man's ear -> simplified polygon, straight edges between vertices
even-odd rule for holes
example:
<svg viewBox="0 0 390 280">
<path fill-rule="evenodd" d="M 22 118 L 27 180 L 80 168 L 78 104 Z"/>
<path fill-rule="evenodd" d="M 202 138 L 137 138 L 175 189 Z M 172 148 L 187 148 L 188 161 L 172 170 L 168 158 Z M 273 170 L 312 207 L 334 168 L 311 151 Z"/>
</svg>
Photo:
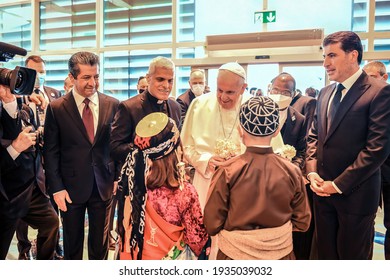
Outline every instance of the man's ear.
<svg viewBox="0 0 390 280">
<path fill-rule="evenodd" d="M 245 91 L 248 86 L 247 82 L 246 84 L 245 82 L 242 86 L 240 95 L 242 95 Z"/>
</svg>

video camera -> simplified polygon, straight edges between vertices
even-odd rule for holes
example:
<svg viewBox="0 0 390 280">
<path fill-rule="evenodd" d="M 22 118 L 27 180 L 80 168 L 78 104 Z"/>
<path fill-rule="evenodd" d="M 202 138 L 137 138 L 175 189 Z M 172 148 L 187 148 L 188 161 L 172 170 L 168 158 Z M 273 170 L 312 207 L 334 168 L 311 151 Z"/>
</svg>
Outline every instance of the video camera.
<svg viewBox="0 0 390 280">
<path fill-rule="evenodd" d="M 0 68 L 0 84 L 3 85 L 8 86 L 13 94 L 22 95 L 29 95 L 33 92 L 36 76 L 36 71 L 32 69 L 17 66 L 14 70 L 4 68 Z M 24 56 L 28 53 L 25 49 L 12 45 L 0 42 L 0 61 L 5 62 L 11 59 L 17 54 L 23 56 Z"/>
</svg>

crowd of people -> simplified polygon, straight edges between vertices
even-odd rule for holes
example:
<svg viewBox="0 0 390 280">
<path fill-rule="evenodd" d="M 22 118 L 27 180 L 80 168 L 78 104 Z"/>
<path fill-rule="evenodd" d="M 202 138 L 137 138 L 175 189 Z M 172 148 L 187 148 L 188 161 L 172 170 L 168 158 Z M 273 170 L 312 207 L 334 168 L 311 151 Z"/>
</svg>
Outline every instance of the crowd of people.
<svg viewBox="0 0 390 280">
<path fill-rule="evenodd" d="M 20 259 L 54 259 L 83 260 L 86 214 L 88 218 L 88 260 L 106 260 L 110 249 L 115 249 L 114 258 L 123 260 L 192 259 L 244 260 L 249 259 L 319 260 L 354 259 L 368 260 L 373 258 L 374 222 L 378 206 L 384 209 L 384 224 L 387 229 L 385 240 L 385 258 L 390 260 L 390 126 L 390 87 L 385 65 L 377 60 L 360 67 L 363 51 L 360 38 L 353 32 L 342 31 L 330 34 L 323 41 L 324 67 L 330 81 L 335 82 L 319 90 L 308 88 L 303 95 L 296 87 L 296 79 L 284 71 L 270 81 L 267 92 L 249 93 L 245 69 L 237 62 L 225 63 L 218 68 L 216 92 L 209 92 L 204 69 L 193 69 L 189 76 L 189 89 L 175 100 L 171 97 L 175 74 L 175 65 L 171 59 L 159 56 L 151 60 L 147 74 L 138 78 L 137 95 L 121 102 L 99 91 L 100 57 L 84 50 L 73 54 L 68 61 L 69 73 L 64 82 L 65 95 L 45 85 L 45 61 L 37 55 L 26 58 L 25 66 L 38 71 L 33 93 L 27 97 L 14 96 L 6 85 L 0 85 L 1 143 L 0 204 L 0 259 L 6 259 L 12 238 L 16 232 Z M 35 240 L 28 240 L 28 226 L 38 230 Z M 60 220 L 63 228 L 63 248 L 60 243 Z M 36 248 L 32 258 L 32 242 Z"/>
</svg>

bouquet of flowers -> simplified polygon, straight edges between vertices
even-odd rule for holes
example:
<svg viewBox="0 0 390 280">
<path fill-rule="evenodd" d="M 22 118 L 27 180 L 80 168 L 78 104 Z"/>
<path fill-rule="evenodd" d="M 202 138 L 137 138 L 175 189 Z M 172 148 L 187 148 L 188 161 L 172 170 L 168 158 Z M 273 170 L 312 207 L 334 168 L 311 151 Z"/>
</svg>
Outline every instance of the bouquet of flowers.
<svg viewBox="0 0 390 280">
<path fill-rule="evenodd" d="M 216 155 L 217 155 L 227 160 L 237 155 L 238 148 L 236 144 L 226 139 L 218 139 L 216 142 L 215 151 Z"/>
<path fill-rule="evenodd" d="M 275 153 L 280 155 L 281 156 L 291 161 L 296 155 L 296 149 L 292 146 L 287 144 L 282 147 L 282 148 L 275 150 Z"/>
</svg>

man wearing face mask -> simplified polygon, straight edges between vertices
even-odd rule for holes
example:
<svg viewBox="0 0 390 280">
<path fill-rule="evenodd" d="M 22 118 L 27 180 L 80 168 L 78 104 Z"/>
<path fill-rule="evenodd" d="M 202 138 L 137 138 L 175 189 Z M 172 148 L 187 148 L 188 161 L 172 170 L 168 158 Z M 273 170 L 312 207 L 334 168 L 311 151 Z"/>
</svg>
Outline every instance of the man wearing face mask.
<svg viewBox="0 0 390 280">
<path fill-rule="evenodd" d="M 138 94 L 142 94 L 144 92 L 148 89 L 148 82 L 146 76 L 141 76 L 138 78 L 137 87 Z"/>
<path fill-rule="evenodd" d="M 35 90 L 37 93 L 39 89 L 39 91 L 45 98 L 47 102 L 50 102 L 60 97 L 61 95 L 60 91 L 57 90 L 51 87 L 46 86 L 44 85 L 46 81 L 46 62 L 39 56 L 35 55 L 31 55 L 26 59 L 25 64 L 26 67 L 36 70 L 37 74 L 37 80 L 35 86 Z"/>
<path fill-rule="evenodd" d="M 178 97 L 177 100 L 181 107 L 181 123 L 184 123 L 185 116 L 190 105 L 193 100 L 197 97 L 203 94 L 205 90 L 205 82 L 206 84 L 205 74 L 204 70 L 200 69 L 195 69 L 191 71 L 190 76 L 189 82 L 190 88 L 183 94 Z"/>
<path fill-rule="evenodd" d="M 296 151 L 296 156 L 292 159 L 292 163 L 296 164 L 301 170 L 303 175 L 305 175 L 304 162 L 305 164 L 306 140 L 306 120 L 304 115 L 299 112 L 290 105 L 296 89 L 296 81 L 290 74 L 283 72 L 273 79 L 271 86 L 269 88 L 269 97 L 275 101 L 279 105 L 280 123 L 281 129 L 280 133 L 282 137 L 283 144 L 287 144 L 293 146 Z M 305 259 L 309 259 L 312 249 L 312 242 L 314 229 L 313 218 L 309 229 L 305 232 L 293 232 L 294 254 L 298 260 Z M 306 186 L 309 204 L 312 208 L 312 192 L 308 186 Z"/>
<path fill-rule="evenodd" d="M 303 170 L 305 161 L 306 141 L 305 139 L 306 135 L 306 126 L 305 117 L 300 113 L 290 106 L 295 90 L 296 83 L 294 78 L 289 73 L 282 73 L 273 79 L 273 80 L 269 90 L 269 97 L 275 101 L 278 104 L 280 113 L 280 125 L 282 128 L 280 132 L 284 143 L 293 146 L 296 150 L 296 155 L 291 161 Z"/>
</svg>

